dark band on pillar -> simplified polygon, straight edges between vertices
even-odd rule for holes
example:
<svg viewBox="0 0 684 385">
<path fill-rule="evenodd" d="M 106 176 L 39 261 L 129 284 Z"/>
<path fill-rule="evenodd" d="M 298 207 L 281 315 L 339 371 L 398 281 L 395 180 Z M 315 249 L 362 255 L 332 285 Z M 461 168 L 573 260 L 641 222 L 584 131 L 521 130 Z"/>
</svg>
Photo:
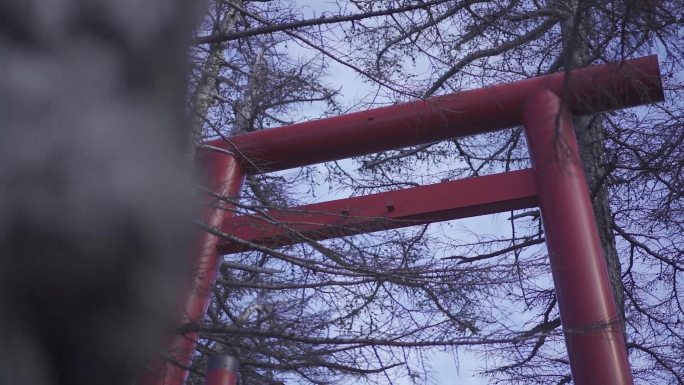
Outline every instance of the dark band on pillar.
<svg viewBox="0 0 684 385">
<path fill-rule="evenodd" d="M 208 364 L 208 370 L 213 370 L 220 369 L 232 371 L 237 372 L 238 368 L 239 368 L 239 364 L 236 358 L 230 355 L 215 355 L 210 358 Z"/>
</svg>

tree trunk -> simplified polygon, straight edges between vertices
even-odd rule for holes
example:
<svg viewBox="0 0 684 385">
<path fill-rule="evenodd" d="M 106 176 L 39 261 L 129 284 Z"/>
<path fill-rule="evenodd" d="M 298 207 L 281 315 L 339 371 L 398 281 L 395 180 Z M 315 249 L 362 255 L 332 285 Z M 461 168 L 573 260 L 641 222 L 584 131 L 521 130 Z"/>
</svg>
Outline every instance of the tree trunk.
<svg viewBox="0 0 684 385">
<path fill-rule="evenodd" d="M 202 137 L 204 124 L 207 118 L 208 111 L 214 102 L 214 94 L 217 87 L 217 80 L 220 70 L 223 51 L 225 43 L 220 42 L 210 44 L 206 60 L 203 67 L 200 80 L 193 94 L 192 100 L 193 114 L 193 128 L 190 146 L 190 153 L 193 157 L 195 147 L 200 141 Z M 217 17 L 214 28 L 213 34 L 224 34 L 233 30 L 237 21 L 238 13 L 236 9 L 232 8 L 221 18 L 220 4 L 218 4 Z M 242 6 L 242 0 L 229 0 L 233 5 Z"/>
<path fill-rule="evenodd" d="M 580 117 L 574 117 L 573 122 L 591 196 L 595 218 L 615 300 L 620 314 L 622 326 L 624 331 L 624 291 L 621 275 L 621 266 L 613 233 L 613 219 L 609 201 L 608 190 L 605 183 L 606 177 L 604 141 L 606 133 L 600 114 Z M 573 0 L 567 2 L 563 5 L 568 16 L 561 24 L 564 48 L 562 59 L 565 70 L 581 67 L 591 64 L 590 35 L 593 34 L 591 16 L 588 9 L 583 7 L 581 0 Z"/>
</svg>

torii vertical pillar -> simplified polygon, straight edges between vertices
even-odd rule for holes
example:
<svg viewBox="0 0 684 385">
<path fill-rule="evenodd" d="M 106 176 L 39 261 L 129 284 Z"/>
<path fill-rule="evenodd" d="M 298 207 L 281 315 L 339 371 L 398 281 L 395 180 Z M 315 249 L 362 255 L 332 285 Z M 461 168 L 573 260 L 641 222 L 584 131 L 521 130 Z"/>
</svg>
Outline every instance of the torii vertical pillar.
<svg viewBox="0 0 684 385">
<path fill-rule="evenodd" d="M 238 372 L 239 364 L 234 356 L 223 354 L 219 354 L 209 358 L 208 366 L 205 377 L 205 385 L 237 385 L 239 381 Z"/>
<path fill-rule="evenodd" d="M 229 199 L 234 199 L 238 197 L 244 183 L 245 174 L 235 157 L 220 151 L 201 149 L 197 155 L 197 164 L 206 174 L 206 187 L 211 193 L 205 192 L 203 198 L 206 205 L 203 212 L 202 221 L 209 228 L 220 229 L 224 220 L 235 214 L 230 209 Z M 206 313 L 220 264 L 220 256 L 217 251 L 218 236 L 207 231 L 201 231 L 195 245 L 194 260 L 191 261 L 192 267 L 189 286 L 183 299 L 180 324 L 191 324 L 200 322 Z M 173 336 L 168 347 L 169 357 L 157 361 L 137 384 L 144 385 L 184 385 L 189 372 L 184 366 L 191 364 L 193 354 L 197 344 L 198 333 L 193 332 L 180 335 Z"/>
<path fill-rule="evenodd" d="M 570 114 L 563 108 L 561 98 L 549 90 L 541 89 L 528 99 L 523 120 L 534 171 L 550 261 L 560 313 L 574 384 L 579 385 L 629 385 L 633 383 L 619 314 L 612 292 L 610 281 L 599 238 L 583 167 L 573 128 Z"/>
</svg>

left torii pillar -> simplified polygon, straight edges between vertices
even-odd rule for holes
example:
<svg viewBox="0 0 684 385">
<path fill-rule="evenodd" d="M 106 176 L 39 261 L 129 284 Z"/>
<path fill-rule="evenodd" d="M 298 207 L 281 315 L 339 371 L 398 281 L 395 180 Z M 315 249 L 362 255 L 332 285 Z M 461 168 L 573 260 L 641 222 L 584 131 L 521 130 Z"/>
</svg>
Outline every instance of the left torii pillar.
<svg viewBox="0 0 684 385">
<path fill-rule="evenodd" d="M 197 149 L 197 165 L 204 174 L 206 191 L 201 193 L 205 205 L 202 215 L 203 223 L 210 228 L 219 229 L 226 218 L 234 215 L 230 201 L 238 198 L 244 182 L 245 174 L 235 157 L 226 152 L 207 149 Z M 220 265 L 220 256 L 217 251 L 218 236 L 203 230 L 197 237 L 189 285 L 183 298 L 180 323 L 185 324 L 199 323 L 206 313 Z M 166 349 L 168 356 L 164 359 L 158 359 L 139 381 L 137 385 L 184 385 L 188 375 L 187 368 L 191 365 L 193 353 L 198 341 L 198 333 L 192 332 L 187 334 L 173 336 Z"/>
</svg>

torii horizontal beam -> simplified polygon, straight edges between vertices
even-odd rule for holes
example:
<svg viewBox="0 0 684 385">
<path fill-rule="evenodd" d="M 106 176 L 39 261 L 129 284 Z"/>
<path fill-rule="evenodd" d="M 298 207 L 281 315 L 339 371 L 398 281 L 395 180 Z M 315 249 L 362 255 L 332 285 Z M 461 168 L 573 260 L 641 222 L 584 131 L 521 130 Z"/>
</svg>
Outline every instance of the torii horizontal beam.
<svg viewBox="0 0 684 385">
<path fill-rule="evenodd" d="M 429 185 L 313 204 L 290 209 L 270 210 L 260 215 L 248 215 L 226 218 L 221 228 L 222 232 L 251 243 L 273 248 L 313 240 L 320 240 L 363 233 L 455 219 L 533 207 L 537 205 L 537 196 L 533 173 L 531 169 L 452 181 Z M 249 250 L 248 244 L 219 240 L 218 249 L 221 255 Z"/>
<path fill-rule="evenodd" d="M 234 153 L 245 172 L 252 173 L 275 171 L 433 142 L 500 130 L 521 124 L 526 100 L 534 91 L 543 88 L 562 96 L 572 115 L 581 115 L 635 106 L 664 99 L 657 59 L 654 55 L 617 63 L 595 66 L 507 83 L 427 99 L 270 129 L 207 142 L 207 146 L 217 147 Z"/>
</svg>

